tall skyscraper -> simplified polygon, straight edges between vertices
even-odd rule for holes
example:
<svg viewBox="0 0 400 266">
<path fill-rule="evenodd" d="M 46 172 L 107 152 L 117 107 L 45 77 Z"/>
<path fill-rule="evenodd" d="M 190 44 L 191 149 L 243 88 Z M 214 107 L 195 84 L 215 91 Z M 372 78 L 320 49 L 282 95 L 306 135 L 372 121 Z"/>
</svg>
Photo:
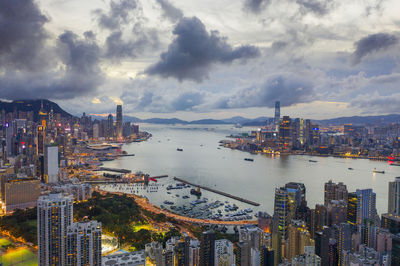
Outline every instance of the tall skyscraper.
<svg viewBox="0 0 400 266">
<path fill-rule="evenodd" d="M 73 199 L 72 195 L 55 194 L 51 194 L 47 196 L 41 196 L 38 200 L 37 204 L 38 244 L 38 255 L 39 265 L 67 265 L 67 258 L 66 239 L 68 226 L 72 225 L 73 219 Z"/>
<path fill-rule="evenodd" d="M 96 221 L 85 221 L 83 222 L 74 223 L 68 227 L 67 232 L 67 265 L 86 266 L 101 266 L 101 224 Z"/>
<path fill-rule="evenodd" d="M 352 192 L 353 193 L 348 193 L 348 197 L 347 216 L 347 221 L 350 225 L 355 226 L 356 226 L 357 222 L 357 210 L 358 198 L 356 193 Z"/>
<path fill-rule="evenodd" d="M 281 236 L 282 239 L 286 239 L 287 237 L 288 226 L 290 221 L 289 218 L 289 196 L 287 190 L 284 188 L 276 188 L 275 190 L 274 211 L 274 215 L 276 215 L 278 220 L 278 224 L 279 232 Z"/>
<path fill-rule="evenodd" d="M 275 131 L 277 132 L 279 131 L 280 119 L 280 101 L 276 101 L 275 104 L 275 114 L 274 119 Z"/>
<path fill-rule="evenodd" d="M 371 190 L 373 189 L 368 189 L 358 190 L 357 188 L 356 192 L 358 200 L 357 211 L 357 224 L 361 224 L 367 221 L 373 221 L 375 218 L 377 213 L 376 210 L 376 194 Z"/>
<path fill-rule="evenodd" d="M 351 229 L 349 224 L 347 223 L 342 223 L 339 225 L 335 226 L 337 230 L 337 239 L 338 259 L 338 265 L 340 266 L 344 265 L 343 252 L 343 251 L 347 251 L 351 250 Z"/>
<path fill-rule="evenodd" d="M 113 116 L 110 114 L 109 113 L 107 120 L 107 138 L 111 139 L 112 137 L 113 139 L 114 133 L 114 127 Z"/>
<path fill-rule="evenodd" d="M 344 200 L 347 205 L 347 201 L 348 193 L 346 185 L 341 182 L 337 184 L 332 182 L 332 180 L 329 180 L 329 182 L 325 183 L 324 198 L 324 203 L 327 207 L 332 200 Z"/>
<path fill-rule="evenodd" d="M 122 114 L 122 105 L 117 105 L 116 114 L 116 136 L 119 141 L 122 137 L 123 123 L 122 124 L 123 119 Z"/>
<path fill-rule="evenodd" d="M 304 250 L 304 247 L 309 246 L 314 246 L 314 240 L 312 239 L 310 234 L 306 227 L 305 223 L 302 221 L 296 220 L 292 220 L 290 226 L 289 224 L 288 250 L 288 254 L 285 254 L 285 256 L 289 261 L 293 258 L 298 255 L 303 254 Z"/>
<path fill-rule="evenodd" d="M 215 233 L 212 231 L 206 231 L 208 232 L 203 232 L 201 239 L 200 250 L 200 265 L 208 266 L 212 266 L 214 265 L 215 251 Z"/>
<path fill-rule="evenodd" d="M 400 177 L 396 177 L 394 182 L 389 182 L 389 186 L 388 203 L 388 213 L 391 213 L 396 215 L 400 215 Z"/>
<path fill-rule="evenodd" d="M 44 179 L 46 183 L 57 183 L 58 181 L 59 166 L 58 153 L 58 146 L 54 145 L 50 146 L 45 147 L 44 165 L 44 171 L 45 177 Z"/>
<path fill-rule="evenodd" d="M 214 261 L 215 265 L 233 265 L 234 263 L 233 243 L 230 241 L 225 239 L 215 240 L 215 257 Z"/>
</svg>

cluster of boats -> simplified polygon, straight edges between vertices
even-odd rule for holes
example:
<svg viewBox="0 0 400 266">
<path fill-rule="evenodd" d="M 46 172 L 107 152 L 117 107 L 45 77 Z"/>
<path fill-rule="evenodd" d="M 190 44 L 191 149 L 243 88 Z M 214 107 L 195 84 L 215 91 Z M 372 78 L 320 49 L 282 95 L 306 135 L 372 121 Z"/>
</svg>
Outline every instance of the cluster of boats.
<svg viewBox="0 0 400 266">
<path fill-rule="evenodd" d="M 168 190 L 181 189 L 186 188 L 190 188 L 190 185 L 189 185 L 182 183 L 177 183 L 176 186 L 170 185 L 168 185 L 166 189 Z"/>
</svg>

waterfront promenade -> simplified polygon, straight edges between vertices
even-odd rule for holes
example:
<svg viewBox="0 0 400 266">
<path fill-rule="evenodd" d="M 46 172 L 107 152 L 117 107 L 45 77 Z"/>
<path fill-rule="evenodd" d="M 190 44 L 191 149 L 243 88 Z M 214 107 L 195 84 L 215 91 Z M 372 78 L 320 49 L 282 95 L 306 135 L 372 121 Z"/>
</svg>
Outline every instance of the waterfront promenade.
<svg viewBox="0 0 400 266">
<path fill-rule="evenodd" d="M 238 226 L 245 225 L 258 224 L 257 220 L 253 220 L 231 221 L 223 221 L 204 219 L 193 218 L 180 215 L 161 209 L 154 205 L 149 202 L 146 198 L 142 197 L 132 194 L 128 194 L 120 192 L 110 192 L 103 190 L 98 191 L 103 194 L 109 193 L 119 195 L 125 195 L 134 199 L 137 204 L 142 208 L 153 213 L 158 214 L 163 214 L 170 218 L 172 218 L 178 221 L 183 222 L 202 225 L 219 225 L 232 226 L 236 225 Z"/>
</svg>

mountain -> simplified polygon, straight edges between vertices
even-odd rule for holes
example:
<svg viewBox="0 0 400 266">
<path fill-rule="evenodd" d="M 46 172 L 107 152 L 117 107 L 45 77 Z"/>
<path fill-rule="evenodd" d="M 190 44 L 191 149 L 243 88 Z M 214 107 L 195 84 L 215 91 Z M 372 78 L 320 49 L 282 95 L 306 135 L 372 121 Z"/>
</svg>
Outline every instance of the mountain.
<svg viewBox="0 0 400 266">
<path fill-rule="evenodd" d="M 203 119 L 201 120 L 197 120 L 189 122 L 189 124 L 232 124 L 230 123 L 224 122 L 223 120 L 207 119 Z"/>
<path fill-rule="evenodd" d="M 56 103 L 49 100 L 43 99 L 37 99 L 35 100 L 16 100 L 11 102 L 5 101 L 0 101 L 0 110 L 5 110 L 6 113 L 11 113 L 15 111 L 17 112 L 21 111 L 24 112 L 28 112 L 32 111 L 34 120 L 37 121 L 38 119 L 38 113 L 41 108 L 43 102 L 43 109 L 49 112 L 53 109 L 54 114 L 60 113 L 62 117 L 69 118 L 74 117 L 64 110 Z"/>
<path fill-rule="evenodd" d="M 395 123 L 399 123 L 400 121 L 400 115 L 398 114 L 388 114 L 390 115 L 368 116 L 360 116 L 342 117 L 330 119 L 320 120 L 313 120 L 316 122 L 323 125 L 333 125 L 354 124 L 377 124 L 384 123 L 382 124 Z"/>
</svg>

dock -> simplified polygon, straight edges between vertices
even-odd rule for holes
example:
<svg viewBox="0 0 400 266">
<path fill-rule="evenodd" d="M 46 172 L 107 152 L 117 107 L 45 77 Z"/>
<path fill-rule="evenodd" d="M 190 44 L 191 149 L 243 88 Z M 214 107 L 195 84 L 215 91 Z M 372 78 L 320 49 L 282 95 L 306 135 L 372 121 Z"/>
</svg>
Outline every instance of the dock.
<svg viewBox="0 0 400 266">
<path fill-rule="evenodd" d="M 101 167 L 96 171 L 106 171 L 113 172 L 122 173 L 126 174 L 131 173 L 131 170 L 126 169 L 110 168 L 105 167 Z"/>
<path fill-rule="evenodd" d="M 149 178 L 152 178 L 157 179 L 161 178 L 165 178 L 169 176 L 167 175 L 161 175 L 159 176 L 154 176 Z"/>
<path fill-rule="evenodd" d="M 193 186 L 198 187 L 201 189 L 202 189 L 216 193 L 239 201 L 242 202 L 255 206 L 259 206 L 260 204 L 243 198 L 229 194 L 229 193 L 224 192 L 214 189 L 204 186 L 195 184 L 179 178 L 175 177 L 173 179 L 179 182 L 180 182 Z"/>
</svg>

